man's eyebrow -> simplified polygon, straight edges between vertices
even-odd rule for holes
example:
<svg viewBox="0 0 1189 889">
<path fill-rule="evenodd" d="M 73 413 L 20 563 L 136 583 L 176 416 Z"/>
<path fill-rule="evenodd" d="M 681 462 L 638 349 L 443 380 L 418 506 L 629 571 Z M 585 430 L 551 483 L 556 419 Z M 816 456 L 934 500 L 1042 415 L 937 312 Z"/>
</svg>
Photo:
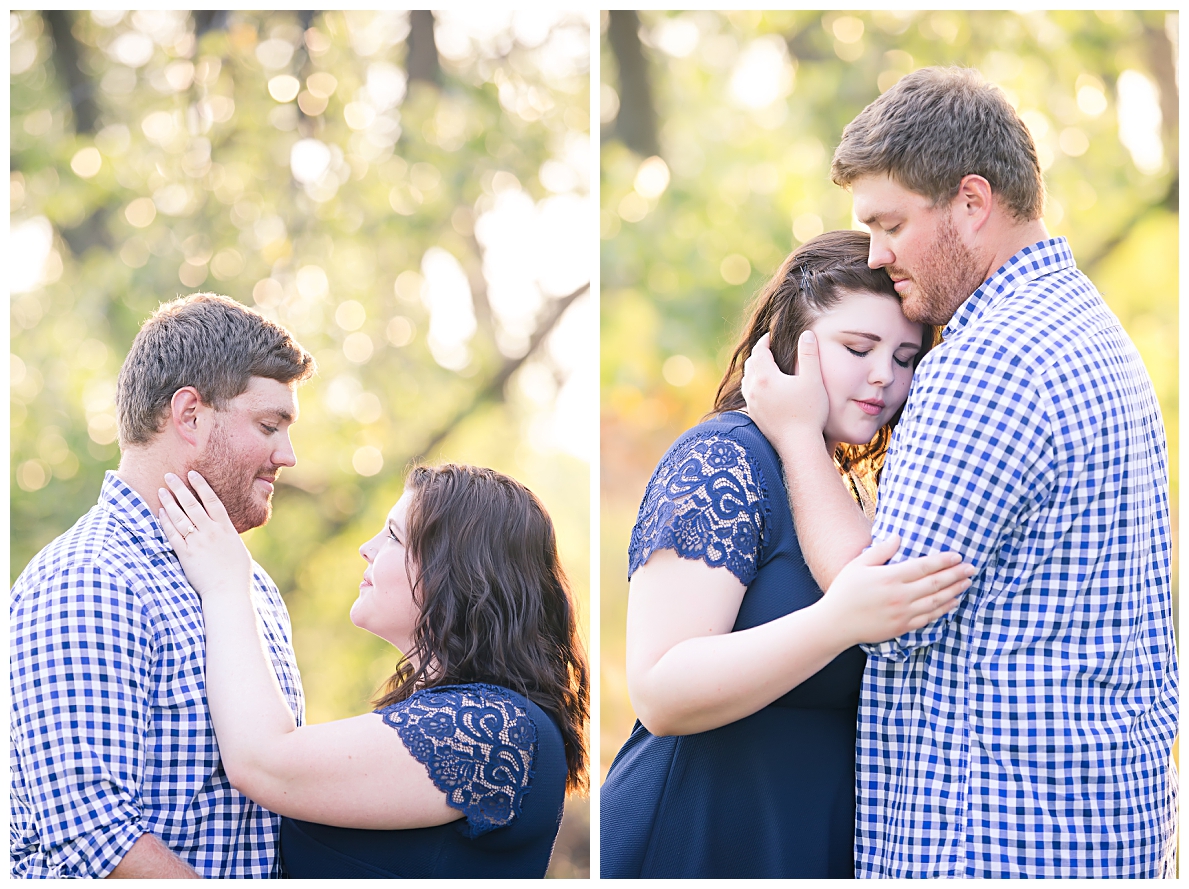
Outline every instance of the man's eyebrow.
<svg viewBox="0 0 1189 889">
<path fill-rule="evenodd" d="M 286 409 L 269 407 L 261 410 L 258 415 L 265 417 L 276 417 L 283 421 L 292 423 L 295 419 L 294 414 Z"/>
</svg>

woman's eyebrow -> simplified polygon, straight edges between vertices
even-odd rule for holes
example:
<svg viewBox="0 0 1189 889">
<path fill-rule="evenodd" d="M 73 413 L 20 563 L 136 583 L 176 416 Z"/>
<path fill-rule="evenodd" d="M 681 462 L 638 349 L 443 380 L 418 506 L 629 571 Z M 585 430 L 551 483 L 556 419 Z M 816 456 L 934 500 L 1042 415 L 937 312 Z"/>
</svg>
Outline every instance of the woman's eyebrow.
<svg viewBox="0 0 1189 889">
<path fill-rule="evenodd" d="M 874 333 L 859 331 L 841 331 L 842 334 L 857 336 L 868 339 L 877 343 L 882 342 L 882 338 Z M 909 347 L 919 349 L 922 343 L 918 342 L 914 342 L 906 341 L 901 343 L 899 347 Z"/>
</svg>

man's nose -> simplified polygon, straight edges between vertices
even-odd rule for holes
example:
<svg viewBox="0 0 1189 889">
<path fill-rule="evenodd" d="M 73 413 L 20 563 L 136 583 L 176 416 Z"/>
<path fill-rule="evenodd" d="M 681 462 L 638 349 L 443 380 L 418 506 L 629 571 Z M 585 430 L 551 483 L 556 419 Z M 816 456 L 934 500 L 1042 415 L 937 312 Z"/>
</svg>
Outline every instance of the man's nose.
<svg viewBox="0 0 1189 889">
<path fill-rule="evenodd" d="M 870 268 L 875 269 L 881 268 L 892 265 L 895 259 L 894 253 L 890 249 L 882 238 L 873 235 L 871 239 L 869 253 L 868 264 Z"/>
<path fill-rule="evenodd" d="M 286 432 L 279 443 L 272 456 L 272 460 L 274 464 L 280 466 L 291 467 L 296 464 L 296 456 L 288 433 Z"/>
</svg>

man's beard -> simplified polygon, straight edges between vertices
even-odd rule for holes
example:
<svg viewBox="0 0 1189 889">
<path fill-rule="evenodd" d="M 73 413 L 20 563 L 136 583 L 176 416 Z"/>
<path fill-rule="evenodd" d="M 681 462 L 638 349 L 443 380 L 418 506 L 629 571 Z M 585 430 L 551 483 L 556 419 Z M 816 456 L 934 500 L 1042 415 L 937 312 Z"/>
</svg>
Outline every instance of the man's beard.
<svg viewBox="0 0 1189 889">
<path fill-rule="evenodd" d="M 927 259 L 910 278 L 912 284 L 911 293 L 902 299 L 902 310 L 908 320 L 939 326 L 946 325 L 958 308 L 985 280 L 978 268 L 975 256 L 963 243 L 955 225 L 946 212 L 937 228 L 935 238 Z M 895 278 L 905 277 L 906 272 L 893 266 L 887 270 Z"/>
<path fill-rule="evenodd" d="M 264 466 L 248 466 L 235 454 L 221 425 L 216 423 L 209 440 L 206 452 L 189 467 L 201 474 L 221 500 L 236 531 L 240 533 L 267 523 L 272 513 L 271 492 L 263 501 L 254 486 L 254 479 L 262 476 L 274 481 L 281 468 L 271 464 Z"/>
</svg>

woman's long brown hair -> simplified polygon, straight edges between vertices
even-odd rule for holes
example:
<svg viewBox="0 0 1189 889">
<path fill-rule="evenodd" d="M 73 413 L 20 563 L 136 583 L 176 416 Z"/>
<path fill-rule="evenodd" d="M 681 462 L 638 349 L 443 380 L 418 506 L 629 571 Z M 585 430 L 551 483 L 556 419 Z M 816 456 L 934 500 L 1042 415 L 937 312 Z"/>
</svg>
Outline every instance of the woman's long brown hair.
<svg viewBox="0 0 1189 889">
<path fill-rule="evenodd" d="M 415 466 L 406 477 L 406 491 L 412 492 L 406 527 L 406 563 L 419 613 L 411 647 L 374 703 L 378 708 L 404 700 L 419 689 L 458 684 L 487 683 L 504 686 L 525 696 L 547 712 L 561 729 L 567 761 L 569 791 L 585 790 L 589 779 L 585 731 L 589 713 L 588 664 L 577 630 L 577 617 L 567 578 L 559 561 L 553 524 L 539 499 L 519 482 L 492 469 L 445 463 L 437 467 Z"/>
<path fill-rule="evenodd" d="M 786 375 L 794 372 L 797 343 L 801 334 L 849 292 L 877 293 L 899 300 L 892 281 L 883 269 L 873 269 L 868 266 L 870 236 L 864 231 L 838 230 L 825 233 L 806 242 L 786 258 L 778 271 L 764 286 L 755 298 L 727 370 L 719 385 L 712 415 L 747 408 L 741 390 L 744 363 L 761 337 L 770 333 L 770 347 L 777 365 Z M 867 444 L 842 444 L 834 456 L 841 470 L 877 481 L 892 434 L 902 412 L 898 411 Z M 925 324 L 922 347 L 913 361 L 914 367 L 935 342 L 936 330 Z"/>
</svg>

